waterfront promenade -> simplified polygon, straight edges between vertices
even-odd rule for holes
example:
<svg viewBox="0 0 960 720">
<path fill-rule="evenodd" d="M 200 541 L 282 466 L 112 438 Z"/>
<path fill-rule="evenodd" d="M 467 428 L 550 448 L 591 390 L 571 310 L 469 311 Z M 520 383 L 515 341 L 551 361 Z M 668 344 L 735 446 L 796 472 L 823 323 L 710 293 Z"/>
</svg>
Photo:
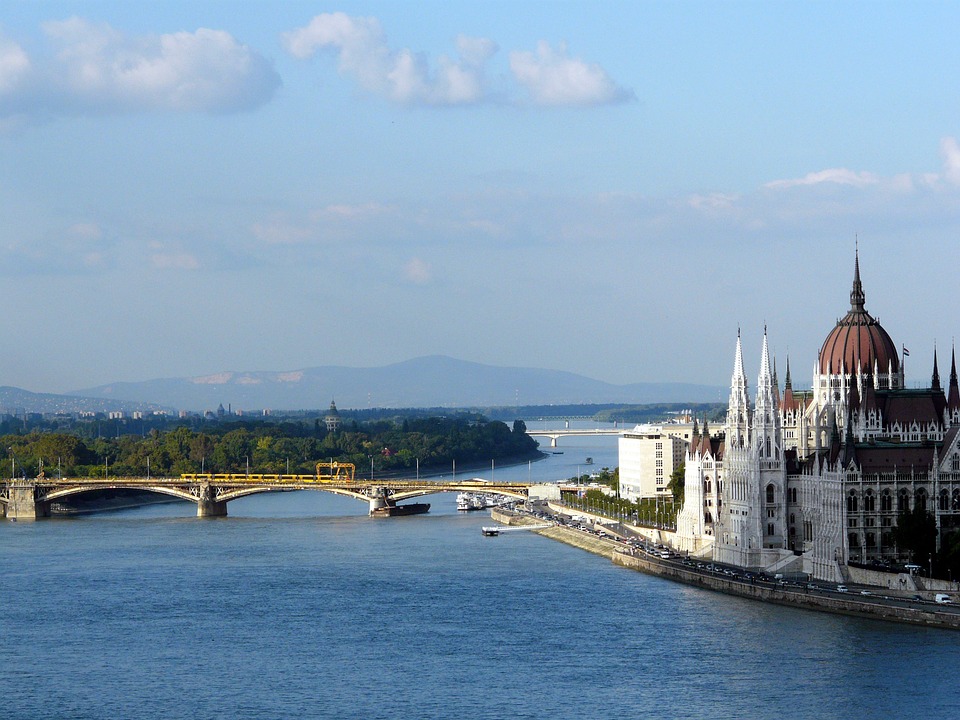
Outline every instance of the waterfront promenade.
<svg viewBox="0 0 960 720">
<path fill-rule="evenodd" d="M 754 600 L 802 609 L 960 631 L 960 606 L 933 602 L 934 593 L 896 592 L 880 586 L 856 585 L 845 586 L 801 580 L 789 580 L 710 562 L 699 561 L 673 552 L 653 534 L 661 531 L 637 528 L 636 536 L 628 538 L 598 524 L 578 526 L 571 521 L 580 514 L 572 509 L 568 514 L 555 512 L 555 507 L 552 512 L 531 514 L 518 510 L 496 509 L 492 511 L 493 519 L 506 525 L 523 525 L 539 523 L 551 518 L 554 523 L 552 527 L 534 532 L 607 558 L 617 565 L 700 588 Z"/>
</svg>

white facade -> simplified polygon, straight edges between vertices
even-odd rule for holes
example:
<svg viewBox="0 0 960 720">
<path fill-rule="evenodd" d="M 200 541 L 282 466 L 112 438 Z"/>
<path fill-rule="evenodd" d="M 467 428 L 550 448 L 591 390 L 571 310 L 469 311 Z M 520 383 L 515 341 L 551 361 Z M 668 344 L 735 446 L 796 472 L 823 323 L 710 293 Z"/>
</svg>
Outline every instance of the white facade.
<svg viewBox="0 0 960 720">
<path fill-rule="evenodd" d="M 619 439 L 619 484 L 621 497 L 634 502 L 640 499 L 660 497 L 671 494 L 668 485 L 673 470 L 683 463 L 687 445 L 693 433 L 693 424 L 665 424 L 661 425 L 638 425 L 633 430 L 622 433 Z"/>
</svg>

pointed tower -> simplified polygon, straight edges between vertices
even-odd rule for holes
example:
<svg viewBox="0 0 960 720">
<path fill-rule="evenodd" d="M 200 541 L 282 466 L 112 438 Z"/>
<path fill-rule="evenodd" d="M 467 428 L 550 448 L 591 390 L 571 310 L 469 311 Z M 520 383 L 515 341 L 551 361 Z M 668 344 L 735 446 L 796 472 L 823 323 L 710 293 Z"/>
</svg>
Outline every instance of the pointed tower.
<svg viewBox="0 0 960 720">
<path fill-rule="evenodd" d="M 780 449 L 780 417 L 776 394 L 776 387 L 771 369 L 766 328 L 764 328 L 760 368 L 758 379 L 756 404 L 753 419 L 753 427 L 756 446 L 759 450 L 760 457 L 767 460 L 779 457 Z"/>
<path fill-rule="evenodd" d="M 949 384 L 947 408 L 951 418 L 951 423 L 955 424 L 960 421 L 960 386 L 958 386 L 958 379 L 955 358 L 955 348 L 952 349 L 951 364 L 951 368 Z"/>
<path fill-rule="evenodd" d="M 735 358 L 727 416 L 727 441 L 731 447 L 743 448 L 750 440 L 750 407 L 747 382 L 743 365 L 742 349 L 740 333 L 738 328 Z"/>
<path fill-rule="evenodd" d="M 941 391 L 940 377 L 938 369 L 937 354 L 936 346 L 935 344 L 934 353 L 933 369 L 931 383 L 931 390 L 936 391 Z"/>
</svg>

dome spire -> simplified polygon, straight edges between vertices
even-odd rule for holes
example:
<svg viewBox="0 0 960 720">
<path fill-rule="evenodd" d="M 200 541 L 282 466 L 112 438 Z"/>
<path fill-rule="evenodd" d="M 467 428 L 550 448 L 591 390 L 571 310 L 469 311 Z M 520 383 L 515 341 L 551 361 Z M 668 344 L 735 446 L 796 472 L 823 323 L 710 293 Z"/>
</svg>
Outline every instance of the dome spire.
<svg viewBox="0 0 960 720">
<path fill-rule="evenodd" d="M 864 312 L 865 306 L 865 297 L 862 286 L 860 275 L 859 263 L 858 240 L 855 240 L 855 271 L 852 289 L 850 294 L 851 306 L 851 310 L 855 312 Z"/>
</svg>

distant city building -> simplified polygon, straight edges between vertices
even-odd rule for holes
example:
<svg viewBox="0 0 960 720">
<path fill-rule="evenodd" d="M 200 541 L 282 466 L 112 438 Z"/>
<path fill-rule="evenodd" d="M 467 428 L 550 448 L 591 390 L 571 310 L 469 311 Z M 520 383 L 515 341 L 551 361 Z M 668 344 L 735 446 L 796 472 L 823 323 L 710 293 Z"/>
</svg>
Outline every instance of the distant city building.
<svg viewBox="0 0 960 720">
<path fill-rule="evenodd" d="M 119 419 L 123 419 L 125 414 L 121 411 L 112 411 L 108 413 L 108 419 L 114 420 Z"/>
<path fill-rule="evenodd" d="M 326 428 L 328 432 L 337 432 L 341 425 L 341 417 L 334 401 L 332 399 L 328 412 L 325 417 Z"/>
<path fill-rule="evenodd" d="M 899 512 L 921 510 L 933 516 L 938 532 L 938 548 L 946 535 L 960 529 L 960 397 L 954 352 L 947 391 L 942 387 L 935 350 L 930 387 L 906 390 L 903 358 L 888 333 L 866 310 L 857 255 L 849 310 L 828 333 L 813 369 L 812 391 L 793 391 L 788 358 L 782 396 L 764 332 L 755 403 L 751 404 L 738 333 L 729 401 L 722 439 L 694 437 L 685 456 L 685 503 L 678 518 L 677 537 L 679 548 L 721 561 L 747 567 L 806 572 L 818 578 L 838 581 L 843 577 L 841 566 L 850 562 L 907 561 L 907 553 L 893 541 Z"/>
<path fill-rule="evenodd" d="M 637 425 L 634 429 L 622 432 L 618 440 L 619 486 L 621 497 L 633 501 L 671 494 L 668 485 L 672 472 L 683 463 L 688 444 L 694 432 L 695 424 L 691 423 L 676 424 L 667 423 L 660 425 Z"/>
</svg>

